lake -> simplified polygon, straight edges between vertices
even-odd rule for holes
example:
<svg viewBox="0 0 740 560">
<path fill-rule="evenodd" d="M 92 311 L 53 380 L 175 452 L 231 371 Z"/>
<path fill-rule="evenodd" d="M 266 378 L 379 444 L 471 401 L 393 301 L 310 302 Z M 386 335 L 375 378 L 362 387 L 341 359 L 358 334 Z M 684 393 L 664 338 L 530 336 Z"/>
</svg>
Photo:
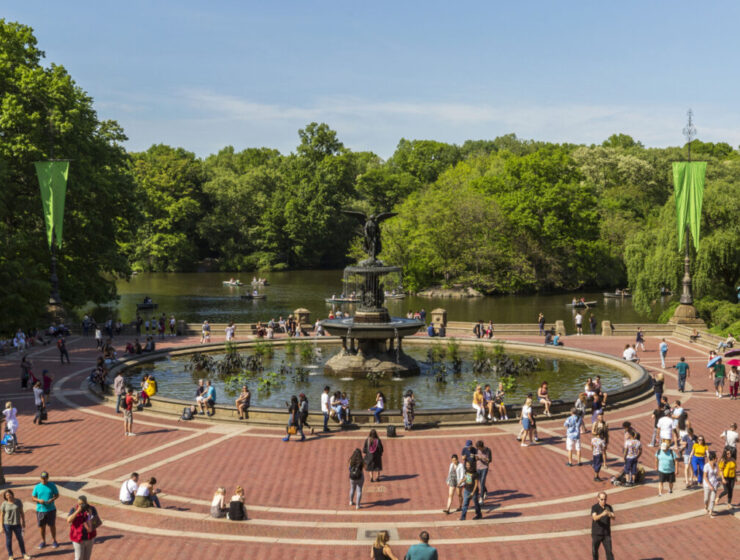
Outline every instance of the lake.
<svg viewBox="0 0 740 560">
<path fill-rule="evenodd" d="M 130 281 L 119 281 L 117 285 L 121 300 L 117 304 L 92 310 L 97 321 L 104 321 L 110 316 L 119 316 L 124 322 L 133 320 L 136 315 L 136 304 L 149 295 L 159 306 L 156 313 L 174 314 L 177 319 L 199 323 L 206 319 L 212 322 L 254 322 L 287 315 L 301 306 L 310 310 L 312 319 L 325 318 L 332 307 L 323 299 L 342 293 L 342 270 L 311 270 L 263 273 L 271 284 L 259 290 L 267 296 L 265 300 L 242 300 L 238 296 L 252 289 L 248 285 L 240 288 L 223 286 L 222 282 L 233 277 L 249 283 L 254 275 L 223 272 L 195 273 L 150 273 L 134 275 Z M 607 299 L 600 293 L 580 292 L 575 294 L 515 295 L 460 299 L 425 298 L 414 296 L 401 300 L 390 300 L 385 303 L 393 316 L 405 316 L 408 310 L 446 308 L 449 321 L 476 321 L 480 319 L 497 323 L 535 323 L 539 312 L 543 312 L 548 322 L 564 319 L 567 326 L 572 325 L 573 310 L 565 306 L 575 296 L 597 301 L 597 307 L 592 311 L 597 321 L 608 319 L 615 323 L 647 322 L 651 318 L 638 314 L 632 307 L 631 300 Z M 653 308 L 656 316 L 671 300 L 666 297 L 658 300 Z M 350 305 L 342 308 L 352 313 L 354 308 Z"/>
</svg>

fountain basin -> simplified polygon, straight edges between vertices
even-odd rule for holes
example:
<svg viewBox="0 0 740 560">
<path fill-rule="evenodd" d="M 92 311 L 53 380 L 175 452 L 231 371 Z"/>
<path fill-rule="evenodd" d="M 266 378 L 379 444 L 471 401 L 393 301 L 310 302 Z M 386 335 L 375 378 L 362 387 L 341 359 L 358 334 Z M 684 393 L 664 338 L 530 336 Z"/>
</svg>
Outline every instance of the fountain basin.
<svg viewBox="0 0 740 560">
<path fill-rule="evenodd" d="M 401 338 L 415 334 L 425 324 L 420 320 L 403 318 L 391 317 L 390 321 L 374 323 L 372 322 L 358 322 L 353 318 L 331 319 L 323 320 L 321 323 L 325 330 L 331 335 L 346 338 L 384 340 Z"/>
</svg>

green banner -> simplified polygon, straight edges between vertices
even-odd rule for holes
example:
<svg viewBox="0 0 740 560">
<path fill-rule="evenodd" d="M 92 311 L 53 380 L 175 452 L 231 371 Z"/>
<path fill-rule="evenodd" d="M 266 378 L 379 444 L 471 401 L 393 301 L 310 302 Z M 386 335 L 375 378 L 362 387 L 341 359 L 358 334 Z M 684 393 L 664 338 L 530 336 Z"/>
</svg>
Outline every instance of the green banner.
<svg viewBox="0 0 740 560">
<path fill-rule="evenodd" d="M 47 161 L 43 162 L 34 162 L 40 186 L 43 211 L 47 232 L 47 238 L 50 248 L 53 242 L 52 235 L 56 237 L 57 246 L 61 248 L 62 240 L 64 210 L 69 163 L 68 161 Z"/>
<path fill-rule="evenodd" d="M 678 238 L 679 250 L 683 249 L 683 242 L 686 226 L 690 229 L 695 249 L 699 248 L 701 214 L 706 166 L 706 162 L 673 162 L 673 169 L 677 217 Z"/>
</svg>

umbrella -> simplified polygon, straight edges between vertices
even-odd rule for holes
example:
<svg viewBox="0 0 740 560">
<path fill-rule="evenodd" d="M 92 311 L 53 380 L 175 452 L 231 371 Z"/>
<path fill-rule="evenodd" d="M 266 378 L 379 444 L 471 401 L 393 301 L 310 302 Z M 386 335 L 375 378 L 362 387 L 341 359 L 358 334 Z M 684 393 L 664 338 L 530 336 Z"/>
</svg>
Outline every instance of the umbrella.
<svg viewBox="0 0 740 560">
<path fill-rule="evenodd" d="M 707 368 L 711 367 L 717 363 L 718 361 L 722 359 L 722 356 L 716 356 L 710 360 L 707 364 Z"/>
<path fill-rule="evenodd" d="M 732 358 L 734 359 L 730 359 L 725 362 L 728 366 L 740 366 L 740 359 L 736 358 Z"/>
<path fill-rule="evenodd" d="M 740 356 L 740 349 L 733 349 L 725 352 L 724 356 L 727 357 L 736 356 Z"/>
</svg>

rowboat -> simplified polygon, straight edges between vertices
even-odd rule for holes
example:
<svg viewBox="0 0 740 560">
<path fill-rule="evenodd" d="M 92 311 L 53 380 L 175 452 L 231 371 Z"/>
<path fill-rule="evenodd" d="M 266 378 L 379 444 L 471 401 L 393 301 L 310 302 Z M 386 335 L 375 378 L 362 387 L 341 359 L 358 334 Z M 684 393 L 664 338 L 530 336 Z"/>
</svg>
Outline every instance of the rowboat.
<svg viewBox="0 0 740 560">
<path fill-rule="evenodd" d="M 265 286 L 269 285 L 269 282 L 267 280 L 258 280 L 250 282 L 253 285 Z"/>
<path fill-rule="evenodd" d="M 237 280 L 238 281 L 224 281 L 221 283 L 225 286 L 243 286 L 243 284 L 242 282 Z"/>
<path fill-rule="evenodd" d="M 250 300 L 257 300 L 266 299 L 267 296 L 263 294 L 254 295 L 252 294 L 244 294 L 240 296 L 241 299 Z"/>
<path fill-rule="evenodd" d="M 403 299 L 407 296 L 404 294 L 387 294 L 383 297 L 387 300 L 390 299 Z"/>
<path fill-rule="evenodd" d="M 158 304 L 153 302 L 147 302 L 145 303 L 137 303 L 136 305 L 138 310 L 152 309 L 156 309 L 158 308 Z"/>
<path fill-rule="evenodd" d="M 360 299 L 356 298 L 325 298 L 325 302 L 330 304 L 337 303 L 360 303 Z"/>
<path fill-rule="evenodd" d="M 568 307 L 579 308 L 594 307 L 597 305 L 597 301 L 592 301 L 580 302 L 580 301 L 575 303 L 570 303 L 564 304 Z"/>
<path fill-rule="evenodd" d="M 633 294 L 623 292 L 619 293 L 613 292 L 604 292 L 602 297 L 609 298 L 631 298 Z"/>
</svg>

